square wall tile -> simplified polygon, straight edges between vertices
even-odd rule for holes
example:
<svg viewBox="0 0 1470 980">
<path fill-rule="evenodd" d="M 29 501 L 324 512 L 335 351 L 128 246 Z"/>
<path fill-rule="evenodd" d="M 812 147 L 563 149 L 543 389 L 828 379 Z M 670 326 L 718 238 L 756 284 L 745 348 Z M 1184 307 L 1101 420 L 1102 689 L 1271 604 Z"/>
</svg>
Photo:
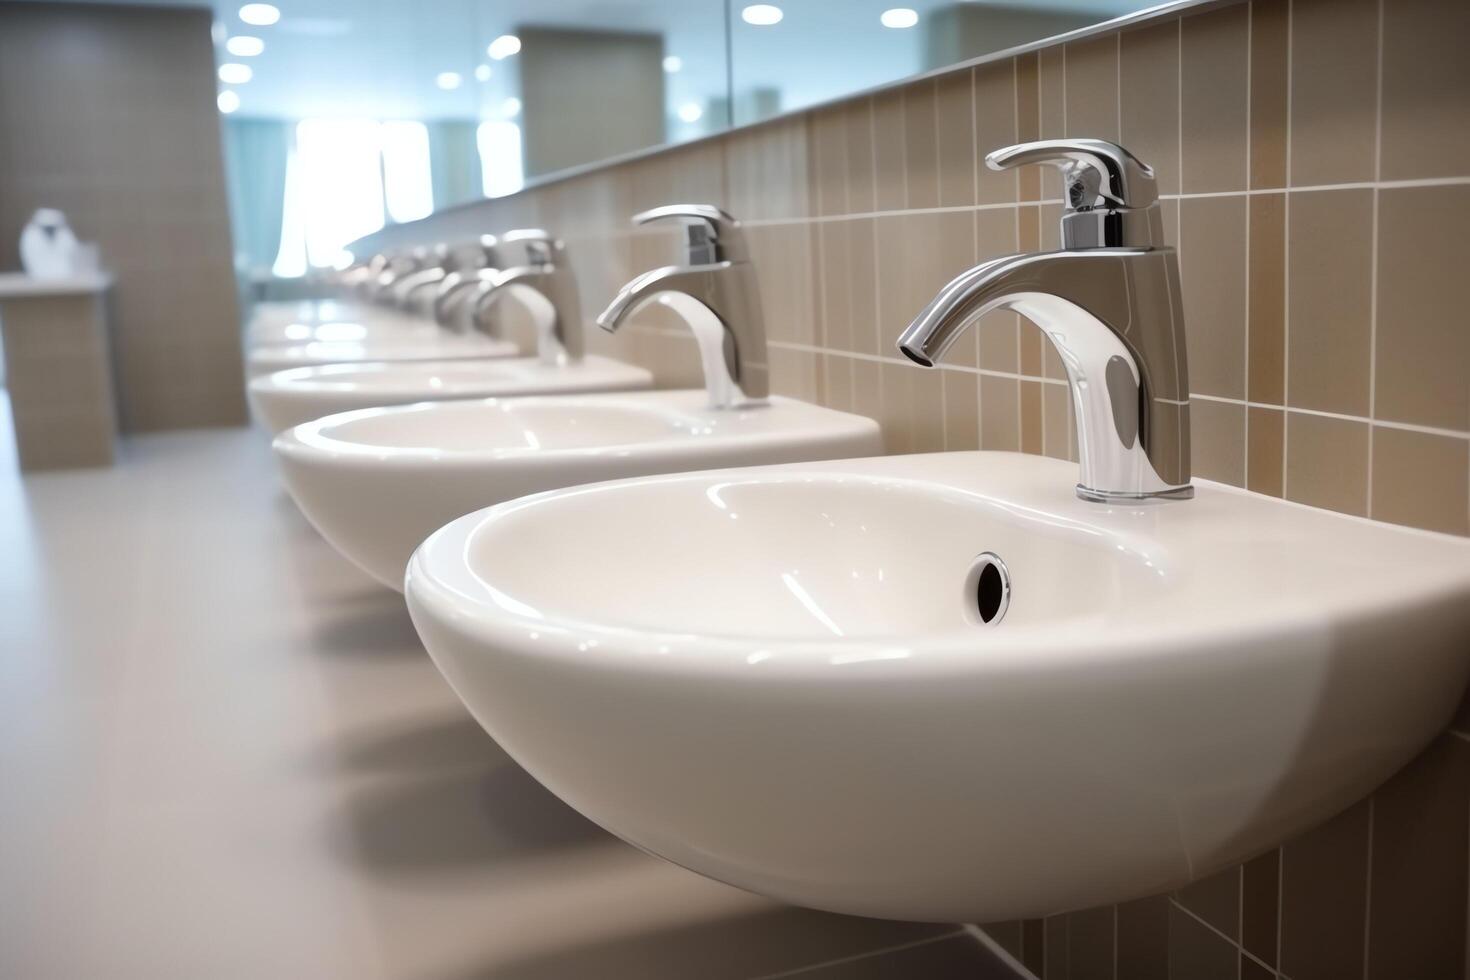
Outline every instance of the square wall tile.
<svg viewBox="0 0 1470 980">
<path fill-rule="evenodd" d="M 1243 948 L 1267 966 L 1274 966 L 1277 960 L 1278 917 L 1280 885 L 1280 850 L 1273 850 L 1246 863 L 1242 869 L 1242 887 L 1241 906 L 1242 920 L 1241 943 Z"/>
<path fill-rule="evenodd" d="M 1293 0 L 1291 8 L 1290 179 L 1293 187 L 1373 180 L 1374 176 L 1377 91 L 1377 40 L 1378 0 Z"/>
<path fill-rule="evenodd" d="M 1190 403 L 1192 471 L 1195 476 L 1240 486 L 1245 484 L 1246 456 L 1246 408 L 1243 404 L 1219 402 L 1195 398 Z"/>
<path fill-rule="evenodd" d="M 1290 0 L 1254 0 L 1251 5 L 1250 44 L 1250 188 L 1284 188 L 1287 184 L 1288 103 L 1289 93 L 1288 53 Z"/>
<path fill-rule="evenodd" d="M 981 447 L 988 450 L 1019 451 L 1021 447 L 1020 440 L 1020 417 L 1019 384 L 1015 379 L 993 376 L 982 376 L 980 384 L 981 402 Z"/>
<path fill-rule="evenodd" d="M 937 80 L 938 204 L 945 207 L 963 206 L 975 203 L 976 183 L 976 150 L 974 85 L 973 72 L 967 69 L 942 76 Z"/>
<path fill-rule="evenodd" d="M 1160 194 L 1176 194 L 1179 190 L 1180 102 L 1179 19 L 1169 18 L 1158 24 L 1122 33 L 1120 39 L 1121 143 L 1154 170 Z"/>
<path fill-rule="evenodd" d="M 1171 904 L 1164 895 L 1118 904 L 1116 914 L 1116 964 L 1118 980 L 1169 980 L 1169 945 Z"/>
<path fill-rule="evenodd" d="M 845 121 L 846 109 L 839 105 L 819 110 L 810 116 L 811 162 L 811 184 L 817 215 L 839 215 L 847 213 L 847 151 Z"/>
<path fill-rule="evenodd" d="M 1187 344 L 1190 392 L 1239 399 L 1245 398 L 1246 324 L 1247 197 L 1239 196 L 1184 199 L 1180 201 L 1180 243 L 1179 255 Z"/>
<path fill-rule="evenodd" d="M 843 119 L 846 149 L 847 209 L 849 213 L 870 213 L 876 209 L 876 166 L 872 100 L 864 98 L 845 103 Z"/>
<path fill-rule="evenodd" d="M 1283 491 L 1283 464 L 1284 414 L 1281 410 L 1251 406 L 1247 416 L 1247 488 L 1253 491 L 1279 497 Z"/>
<path fill-rule="evenodd" d="M 983 162 L 984 155 L 994 150 L 1017 142 L 1019 102 L 1015 64 L 1009 60 L 976 67 L 974 78 L 974 134 L 977 150 L 976 168 L 978 203 L 1003 204 L 1019 200 L 1019 174 L 1016 170 L 993 172 Z M 1035 112 L 1035 93 L 1033 87 L 1030 110 Z"/>
<path fill-rule="evenodd" d="M 874 96 L 872 100 L 872 112 L 874 139 L 873 155 L 874 159 L 875 207 L 876 211 L 903 210 L 907 205 L 905 146 L 904 89 L 890 89 Z"/>
<path fill-rule="evenodd" d="M 1238 941 L 1240 936 L 1241 867 L 1235 866 L 1193 882 L 1178 891 L 1176 899 L 1181 906 L 1233 940 Z"/>
<path fill-rule="evenodd" d="M 1249 70 L 1249 5 L 1236 4 L 1181 19 L 1181 96 L 1182 188 L 1187 193 L 1245 190 L 1247 178 L 1247 137 Z"/>
<path fill-rule="evenodd" d="M 1376 519 L 1460 535 L 1470 535 L 1470 439 L 1452 437 L 1374 426 L 1372 437 L 1372 517 Z"/>
<path fill-rule="evenodd" d="M 1238 980 L 1238 952 L 1231 943 L 1179 907 L 1171 905 L 1169 909 L 1168 939 L 1170 980 Z"/>
<path fill-rule="evenodd" d="M 1112 905 L 1099 908 L 1070 913 L 1067 917 L 1067 938 L 1068 980 L 1117 980 L 1114 969 L 1115 909 Z"/>
<path fill-rule="evenodd" d="M 1381 178 L 1386 180 L 1462 176 L 1470 171 L 1470 127 L 1465 118 L 1470 97 L 1470 59 L 1465 58 L 1465 39 L 1470 36 L 1470 5 L 1458 0 L 1393 0 L 1382 4 L 1382 85 Z"/>
<path fill-rule="evenodd" d="M 1290 406 L 1366 417 L 1369 407 L 1372 193 L 1371 189 L 1290 193 L 1287 200 L 1288 364 L 1287 397 Z"/>
<path fill-rule="evenodd" d="M 979 375 L 970 372 L 960 371 L 942 371 L 944 406 L 944 449 L 948 451 L 976 450 L 980 448 L 979 433 Z"/>
<path fill-rule="evenodd" d="M 1368 876 L 1369 807 L 1366 800 L 1317 828 L 1286 844 L 1282 849 L 1281 918 L 1281 970 L 1294 980 L 1337 980 L 1362 977 Z"/>
<path fill-rule="evenodd" d="M 822 318 L 826 345 L 837 349 L 872 354 L 877 352 L 876 295 L 874 288 L 876 274 L 874 218 L 822 222 L 819 226 L 819 258 L 821 273 Z"/>
<path fill-rule="evenodd" d="M 1287 499 L 1344 513 L 1366 516 L 1367 507 L 1369 424 L 1289 411 L 1287 415 L 1285 493 Z"/>
<path fill-rule="evenodd" d="M 1066 124 L 1072 135 L 1079 135 L 1085 129 L 1091 137 L 1117 141 L 1119 131 L 1119 35 L 1105 34 L 1097 37 L 1067 44 L 1064 49 L 1065 65 L 1065 112 Z"/>
<path fill-rule="evenodd" d="M 750 226 L 746 228 L 746 240 L 754 263 L 759 271 L 758 286 L 760 292 L 768 339 L 812 345 L 819 340 L 815 309 L 814 284 L 817 280 L 812 240 L 815 226 L 804 223 Z"/>
<path fill-rule="evenodd" d="M 1250 196 L 1248 208 L 1248 354 L 1247 379 L 1249 401 L 1283 405 L 1285 394 L 1286 241 L 1285 236 L 1286 195 L 1282 194 L 1264 194 Z"/>
<path fill-rule="evenodd" d="M 1464 293 L 1465 229 L 1470 226 L 1470 186 L 1383 188 L 1379 193 L 1378 293 L 1377 297 L 1375 417 L 1461 431 L 1470 430 L 1470 319 Z"/>
<path fill-rule="evenodd" d="M 1368 980 L 1395 980 L 1409 976 L 1421 980 L 1462 980 L 1466 964 L 1467 872 L 1470 854 L 1467 850 L 1466 815 L 1470 810 L 1470 742 L 1445 734 L 1376 793 L 1373 800 L 1372 865 L 1368 946 Z"/>
<path fill-rule="evenodd" d="M 911 209 L 934 208 L 939 204 L 937 88 L 933 79 L 914 83 L 902 88 L 903 131 L 904 135 L 903 144 L 907 193 L 907 207 Z M 881 139 L 885 134 L 879 130 Z"/>
</svg>

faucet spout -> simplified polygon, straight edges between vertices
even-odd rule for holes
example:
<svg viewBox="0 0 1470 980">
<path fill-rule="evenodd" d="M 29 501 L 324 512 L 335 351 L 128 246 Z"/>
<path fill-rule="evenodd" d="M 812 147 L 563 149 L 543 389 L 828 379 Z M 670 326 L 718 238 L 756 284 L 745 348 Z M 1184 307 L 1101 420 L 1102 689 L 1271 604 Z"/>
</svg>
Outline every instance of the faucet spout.
<svg viewBox="0 0 1470 980">
<path fill-rule="evenodd" d="M 1073 397 L 1080 461 L 1079 495 L 1101 501 L 1190 496 L 1189 398 L 1177 262 L 1171 248 L 1097 248 L 1006 256 L 972 268 L 947 284 L 898 339 L 899 351 L 920 365 L 932 367 L 970 322 L 995 309 L 1012 309 L 1038 325 L 1054 343 L 1066 369 Z"/>
<path fill-rule="evenodd" d="M 492 273 L 482 280 L 473 307 L 473 321 L 478 325 L 483 323 L 492 306 L 504 295 L 511 294 L 526 308 L 535 326 L 538 358 L 543 364 L 561 365 L 580 360 L 584 353 L 584 339 L 576 284 L 565 267 L 537 264 L 512 267 Z"/>
<path fill-rule="evenodd" d="M 761 305 L 755 274 L 738 221 L 712 205 L 671 205 L 634 215 L 635 225 L 667 220 L 686 220 L 685 264 L 654 269 L 641 274 L 623 286 L 595 322 L 609 333 L 617 331 L 626 319 L 654 303 L 670 309 L 690 328 L 698 345 L 710 408 L 722 409 L 763 403 L 769 396 L 767 349 Z"/>
</svg>

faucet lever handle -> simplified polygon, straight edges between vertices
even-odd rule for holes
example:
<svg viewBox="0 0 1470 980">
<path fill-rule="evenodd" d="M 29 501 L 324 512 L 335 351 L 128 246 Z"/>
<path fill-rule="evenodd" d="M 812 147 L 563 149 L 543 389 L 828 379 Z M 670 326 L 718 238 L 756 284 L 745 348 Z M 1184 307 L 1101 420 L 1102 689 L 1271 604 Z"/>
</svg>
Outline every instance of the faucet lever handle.
<svg viewBox="0 0 1470 980">
<path fill-rule="evenodd" d="M 985 160 L 988 167 L 996 171 L 1034 164 L 1057 165 L 1064 178 L 1068 209 L 1074 211 L 1106 210 L 1115 208 L 1144 209 L 1158 202 L 1154 171 L 1119 144 L 1097 139 L 1079 138 L 1042 140 L 1004 147 L 987 154 Z"/>
<path fill-rule="evenodd" d="M 524 228 L 510 231 L 499 237 L 499 243 L 522 244 L 525 248 L 530 262 L 539 265 L 551 264 L 555 253 L 562 247 L 562 243 L 547 231 L 539 228 Z"/>
<path fill-rule="evenodd" d="M 739 221 L 717 206 L 700 204 L 677 204 L 658 207 L 633 215 L 632 222 L 639 226 L 663 220 L 683 220 L 687 222 L 686 239 L 686 261 L 692 265 L 711 264 L 722 261 L 742 261 L 748 258 Z"/>
</svg>

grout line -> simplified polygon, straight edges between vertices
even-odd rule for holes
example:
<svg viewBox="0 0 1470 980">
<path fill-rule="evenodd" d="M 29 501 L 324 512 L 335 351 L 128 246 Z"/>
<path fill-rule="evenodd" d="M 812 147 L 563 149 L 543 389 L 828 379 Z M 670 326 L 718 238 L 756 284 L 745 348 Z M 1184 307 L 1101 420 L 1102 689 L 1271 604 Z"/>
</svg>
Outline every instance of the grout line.
<svg viewBox="0 0 1470 980">
<path fill-rule="evenodd" d="M 811 345 L 788 341 L 768 341 L 768 347 L 773 348 L 824 354 L 884 364 L 890 364 L 922 370 L 905 358 L 884 356 L 844 350 L 821 348 Z M 937 365 L 936 370 L 965 373 L 1023 381 L 1030 381 L 1065 387 L 1069 385 L 1068 380 L 1025 375 L 1018 373 L 953 364 Z M 645 328 L 667 334 L 676 334 L 680 336 L 690 336 L 687 331 L 665 328 Z"/>
<path fill-rule="evenodd" d="M 1175 908 L 1192 919 L 1197 923 L 1210 931 L 1226 942 L 1243 957 L 1248 958 L 1264 969 L 1273 970 L 1267 964 L 1248 950 L 1244 948 L 1241 942 L 1233 939 L 1214 925 L 1208 922 L 1178 901 L 1172 894 L 1169 898 L 1169 903 Z"/>
<path fill-rule="evenodd" d="M 967 928 L 960 928 L 954 931 L 894 945 L 870 950 L 864 952 L 810 964 L 797 968 L 759 975 L 750 980 L 777 980 L 781 978 L 796 977 L 817 969 L 856 962 L 872 957 L 919 947 L 971 934 Z"/>
<path fill-rule="evenodd" d="M 1252 227 L 1250 206 L 1248 196 L 1245 205 L 1244 325 L 1243 374 L 1244 391 L 1248 398 L 1250 387 L 1250 335 L 1251 321 L 1249 301 L 1251 294 L 1251 252 Z M 1244 164 L 1244 186 L 1248 190 L 1251 186 L 1253 118 L 1252 114 L 1253 92 L 1253 24 L 1254 2 L 1247 4 L 1247 39 L 1246 144 Z M 1248 407 L 1243 414 L 1243 452 L 1242 481 L 1246 487 L 1250 487 L 1250 412 Z"/>
<path fill-rule="evenodd" d="M 967 923 L 964 929 L 1006 966 L 1012 970 L 1023 980 L 1041 980 L 1035 974 L 987 933 L 980 926 Z"/>
<path fill-rule="evenodd" d="M 1190 399 L 1195 400 L 1245 406 L 1249 408 L 1268 409 L 1292 414 L 1307 415 L 1365 424 L 1371 427 L 1392 429 L 1456 439 L 1470 440 L 1470 432 L 1394 421 L 1306 408 L 1259 402 L 1191 392 Z"/>
<path fill-rule="evenodd" d="M 1375 820 L 1375 801 L 1371 795 L 1368 799 L 1365 890 L 1364 901 L 1364 934 L 1362 954 L 1363 958 L 1363 980 L 1369 980 L 1368 971 L 1368 956 L 1371 933 L 1372 879 L 1373 844 Z"/>
<path fill-rule="evenodd" d="M 1374 188 L 1372 194 L 1370 241 L 1370 289 L 1369 402 L 1368 413 L 1370 418 L 1376 417 L 1376 380 L 1378 309 L 1378 276 L 1380 191 L 1376 186 L 1381 177 L 1382 133 L 1383 47 L 1383 25 L 1384 15 L 1383 0 L 1379 0 L 1377 7 L 1375 132 Z M 1366 464 L 1366 491 L 1365 514 L 1371 518 L 1373 510 L 1374 474 L 1374 438 L 1370 428 Z"/>
<path fill-rule="evenodd" d="M 1291 251 L 1291 195 L 1286 193 L 1283 198 L 1283 268 L 1282 273 L 1283 295 L 1282 320 L 1282 406 L 1289 403 L 1290 341 Z M 1286 90 L 1287 98 L 1285 134 L 1285 184 L 1291 184 L 1292 163 L 1293 103 L 1292 90 L 1294 67 L 1294 0 L 1287 0 L 1286 51 Z M 1288 418 L 1283 414 L 1282 427 L 1281 470 L 1281 499 L 1289 499 L 1289 431 Z"/>
<path fill-rule="evenodd" d="M 1245 878 L 1244 873 L 1245 865 L 1243 861 L 1238 867 L 1237 896 L 1237 923 L 1241 933 L 1237 946 L 1242 954 L 1246 954 L 1244 943 L 1245 913 Z M 1241 957 L 1236 957 L 1237 980 L 1241 980 Z"/>
</svg>

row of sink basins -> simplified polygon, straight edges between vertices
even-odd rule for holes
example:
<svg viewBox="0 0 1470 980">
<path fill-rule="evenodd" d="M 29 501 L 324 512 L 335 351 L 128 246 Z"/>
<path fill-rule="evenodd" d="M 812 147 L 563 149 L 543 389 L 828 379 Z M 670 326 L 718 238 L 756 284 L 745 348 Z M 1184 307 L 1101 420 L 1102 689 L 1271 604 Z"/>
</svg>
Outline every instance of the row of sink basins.
<svg viewBox="0 0 1470 980">
<path fill-rule="evenodd" d="M 1359 799 L 1410 758 L 1444 723 L 1464 689 L 1470 628 L 1470 553 L 1459 539 L 1393 528 L 1196 480 L 1193 500 L 1095 503 L 1077 497 L 1075 463 L 998 451 L 886 456 L 873 420 L 778 396 L 710 408 L 714 390 L 653 390 L 650 372 L 606 358 L 525 356 L 508 341 L 360 299 L 258 307 L 249 332 L 250 398 L 294 500 L 329 543 L 387 587 L 402 590 L 430 655 L 481 723 L 534 777 L 608 830 L 688 868 L 783 900 L 837 911 L 915 919 L 982 921 L 1056 912 L 1168 890 L 1267 848 Z"/>
</svg>

